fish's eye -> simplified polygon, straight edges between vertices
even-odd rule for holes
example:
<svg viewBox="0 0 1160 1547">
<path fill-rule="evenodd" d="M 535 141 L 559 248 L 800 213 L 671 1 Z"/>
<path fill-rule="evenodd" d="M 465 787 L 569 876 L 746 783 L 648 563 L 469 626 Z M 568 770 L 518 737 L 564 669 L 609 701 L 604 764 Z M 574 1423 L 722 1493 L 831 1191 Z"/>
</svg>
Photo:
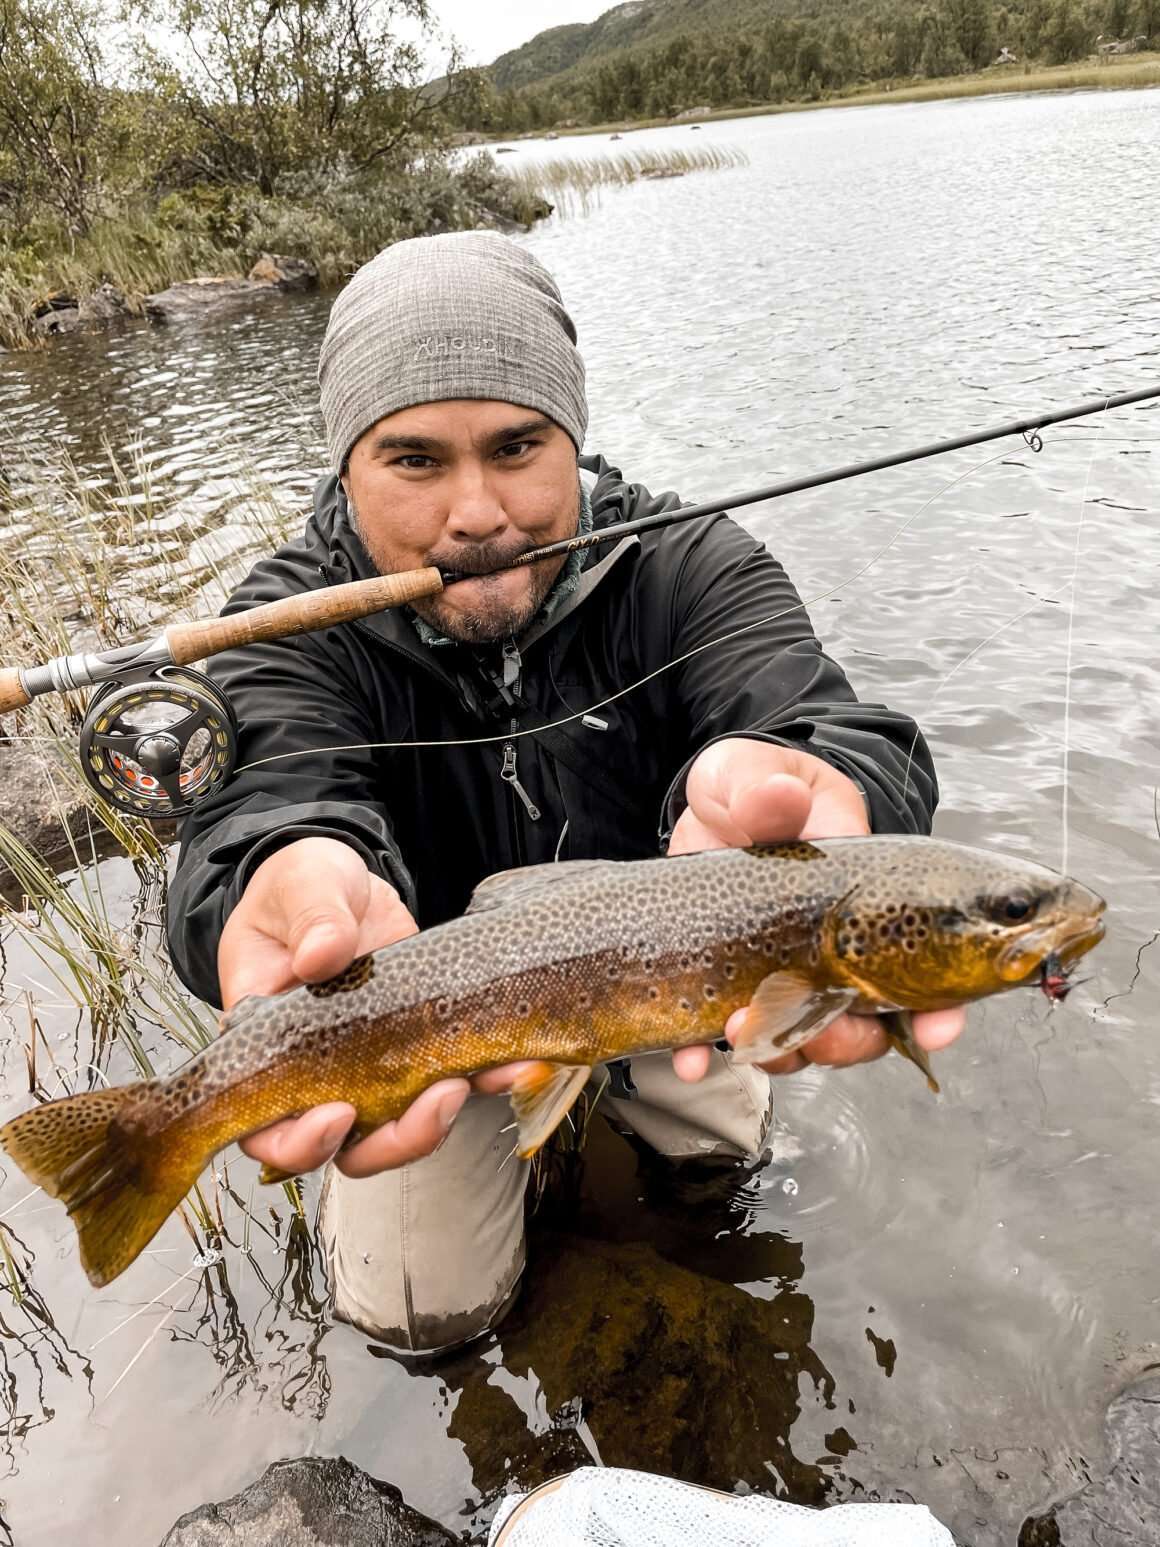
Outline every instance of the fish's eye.
<svg viewBox="0 0 1160 1547">
<path fill-rule="evenodd" d="M 997 900 L 995 912 L 1002 921 L 1012 923 L 1024 921 L 1033 915 L 1037 906 L 1036 900 L 1022 893 L 1011 893 Z"/>
</svg>

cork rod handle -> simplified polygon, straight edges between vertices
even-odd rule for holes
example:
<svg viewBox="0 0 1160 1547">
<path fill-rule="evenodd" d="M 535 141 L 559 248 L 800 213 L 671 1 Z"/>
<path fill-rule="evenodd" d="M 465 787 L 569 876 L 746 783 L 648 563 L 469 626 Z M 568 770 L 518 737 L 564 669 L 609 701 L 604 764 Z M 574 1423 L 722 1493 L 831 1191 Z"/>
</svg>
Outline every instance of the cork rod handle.
<svg viewBox="0 0 1160 1547">
<path fill-rule="evenodd" d="M 255 607 L 226 618 L 216 618 L 171 625 L 165 631 L 173 662 L 178 665 L 191 663 L 228 649 L 263 640 L 281 638 L 364 617 L 376 612 L 441 592 L 444 584 L 438 568 L 430 567 L 333 586 Z"/>
<path fill-rule="evenodd" d="M 21 685 L 18 667 L 0 668 L 0 714 L 25 706 L 32 701 Z"/>
</svg>

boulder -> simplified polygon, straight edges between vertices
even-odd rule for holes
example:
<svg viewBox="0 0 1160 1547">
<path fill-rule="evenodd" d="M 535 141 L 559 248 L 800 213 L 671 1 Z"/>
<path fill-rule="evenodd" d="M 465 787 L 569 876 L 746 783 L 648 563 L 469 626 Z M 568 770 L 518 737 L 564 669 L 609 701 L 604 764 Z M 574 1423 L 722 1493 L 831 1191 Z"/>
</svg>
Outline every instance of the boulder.
<svg viewBox="0 0 1160 1547">
<path fill-rule="evenodd" d="M 451 1547 L 460 1540 L 406 1504 L 397 1488 L 375 1479 L 342 1457 L 285 1459 L 270 1466 L 262 1476 L 236 1496 L 220 1504 L 207 1504 L 181 1517 L 165 1537 L 160 1547 Z"/>
<path fill-rule="evenodd" d="M 1087 1483 L 1082 1490 L 1039 1515 L 1026 1519 L 1019 1533 L 1018 1547 L 1099 1547 L 1114 1542 L 1117 1547 L 1154 1547 L 1160 1540 L 1160 1375 L 1151 1374 L 1131 1385 L 1111 1402 L 1105 1420 L 1110 1461 L 1105 1474 Z"/>
<path fill-rule="evenodd" d="M 68 333 L 82 327 L 84 320 L 78 307 L 49 310 L 34 318 L 31 324 L 31 330 L 34 336 L 43 338 Z"/>
<path fill-rule="evenodd" d="M 105 322 L 119 316 L 128 315 L 131 309 L 124 293 L 118 288 L 110 283 L 106 282 L 90 295 L 82 299 L 79 304 L 79 312 L 83 321 Z"/>
<path fill-rule="evenodd" d="M 217 277 L 199 277 L 172 285 L 163 291 L 145 296 L 144 311 L 152 321 L 165 322 L 191 317 L 214 315 L 234 306 L 280 293 L 274 285 L 250 279 Z"/>
<path fill-rule="evenodd" d="M 318 288 L 319 276 L 316 266 L 307 259 L 300 257 L 288 257 L 264 252 L 260 254 L 247 276 L 250 281 L 273 286 L 281 291 L 302 292 Z"/>
<path fill-rule="evenodd" d="M 146 315 L 152 320 L 161 322 L 216 314 L 232 307 L 282 293 L 306 291 L 317 287 L 320 278 L 316 268 L 308 259 L 261 253 L 247 277 L 199 277 L 172 285 L 164 291 L 147 296 L 144 303 Z"/>
</svg>

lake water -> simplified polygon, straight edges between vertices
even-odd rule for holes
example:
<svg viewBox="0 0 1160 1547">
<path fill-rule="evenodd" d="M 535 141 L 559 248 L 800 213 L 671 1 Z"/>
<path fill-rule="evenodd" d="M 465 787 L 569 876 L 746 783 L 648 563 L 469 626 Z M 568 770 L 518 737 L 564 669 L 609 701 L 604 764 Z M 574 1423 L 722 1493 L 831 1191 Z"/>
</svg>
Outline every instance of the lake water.
<svg viewBox="0 0 1160 1547">
<path fill-rule="evenodd" d="M 702 1378 L 694 1344 L 685 1377 L 706 1399 L 681 1441 L 651 1421 L 650 1373 L 676 1357 L 657 1329 L 596 1334 L 563 1357 L 558 1316 L 527 1317 L 461 1367 L 410 1374 L 325 1317 L 317 1255 L 280 1196 L 252 1203 L 252 1168 L 236 1160 L 217 1196 L 232 1244 L 208 1267 L 176 1221 L 112 1289 L 87 1289 L 68 1222 L 6 1167 L 0 1206 L 40 1298 L 0 1296 L 6 1519 L 19 1547 L 76 1539 L 153 1547 L 180 1511 L 232 1494 L 279 1456 L 341 1453 L 401 1488 L 409 1502 L 477 1541 L 505 1483 L 558 1471 L 561 1432 L 614 1463 L 662 1467 L 713 1485 L 782 1488 L 799 1498 L 889 1497 L 923 1500 L 971 1547 L 1013 1547 L 1022 1518 L 1102 1464 L 1101 1415 L 1112 1391 L 1158 1355 L 1160 1265 L 1154 1184 L 1160 1151 L 1159 951 L 1155 595 L 1160 576 L 1160 402 L 1046 431 L 1038 455 L 1017 439 L 752 509 L 742 518 L 782 558 L 860 693 L 915 713 L 934 745 L 944 793 L 937 831 L 1067 867 L 1109 898 L 1109 934 L 1087 983 L 1056 1011 L 1031 994 L 977 1008 L 960 1043 L 937 1060 L 941 1100 L 901 1060 L 779 1083 L 779 1158 L 728 1209 L 687 1211 L 644 1186 L 620 1141 L 597 1137 L 571 1228 L 617 1283 L 691 1284 L 738 1321 L 738 1368 Z M 559 278 L 590 371 L 591 441 L 636 481 L 702 499 L 1159 381 L 1160 91 L 820 111 L 597 139 L 519 144 L 507 161 L 708 140 L 744 149 L 748 167 L 608 192 L 586 216 L 549 222 L 524 240 Z M 288 509 L 302 508 L 321 459 L 312 378 L 328 300 L 280 300 L 209 326 L 127 327 L 0 363 L 0 457 L 10 478 L 9 541 L 36 542 L 18 492 L 29 465 L 67 452 L 93 485 L 108 480 L 104 441 L 156 490 L 180 493 L 192 527 L 250 541 L 234 482 L 260 474 Z M 22 939 L 3 937 L 4 1118 L 24 1106 L 30 1007 L 69 1079 L 87 1063 L 126 1076 L 125 1054 L 102 1044 Z M 102 890 L 133 951 L 156 942 L 157 899 L 126 860 L 109 860 L 74 883 Z M 534 1303 L 568 1308 L 577 1283 L 575 1245 L 539 1255 Z M 609 1337 L 633 1348 L 632 1380 L 601 1369 Z M 146 1013 L 142 1034 L 166 1068 L 180 1055 Z M 730 1392 L 763 1418 L 739 1437 Z M 151 560 L 143 544 L 123 552 L 127 583 Z M 786 1401 L 763 1409 L 757 1387 L 778 1383 Z"/>
</svg>

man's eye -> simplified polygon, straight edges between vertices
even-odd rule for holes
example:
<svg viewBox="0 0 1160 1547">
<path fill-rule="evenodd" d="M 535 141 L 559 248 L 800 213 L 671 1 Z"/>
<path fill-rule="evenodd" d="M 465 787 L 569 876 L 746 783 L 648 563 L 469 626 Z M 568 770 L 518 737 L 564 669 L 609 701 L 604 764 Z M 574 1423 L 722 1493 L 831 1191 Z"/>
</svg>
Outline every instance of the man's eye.
<svg viewBox="0 0 1160 1547">
<path fill-rule="evenodd" d="M 394 465 L 404 467 L 410 470 L 417 470 L 433 465 L 432 459 L 422 454 L 407 454 L 397 459 Z"/>
<path fill-rule="evenodd" d="M 510 443 L 500 448 L 498 456 L 505 459 L 514 459 L 523 455 L 537 443 L 530 440 L 524 440 Z"/>
</svg>

